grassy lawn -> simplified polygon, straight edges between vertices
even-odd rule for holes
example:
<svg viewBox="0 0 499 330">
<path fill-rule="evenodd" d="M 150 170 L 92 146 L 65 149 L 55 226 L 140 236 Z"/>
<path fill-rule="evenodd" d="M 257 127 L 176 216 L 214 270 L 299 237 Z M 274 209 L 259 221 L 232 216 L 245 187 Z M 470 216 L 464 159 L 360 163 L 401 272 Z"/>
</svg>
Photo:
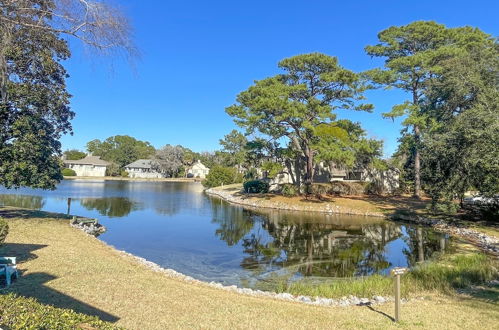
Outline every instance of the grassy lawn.
<svg viewBox="0 0 499 330">
<path fill-rule="evenodd" d="M 41 212 L 22 211 L 10 208 L 0 208 L 0 216 L 8 218 L 10 229 L 6 242 L 0 249 L 0 255 L 18 256 L 22 276 L 7 292 L 13 292 L 26 297 L 34 297 L 41 303 L 72 309 L 132 329 L 201 328 L 300 328 L 304 329 L 329 328 L 359 328 L 372 329 L 405 328 L 456 329 L 468 328 L 495 329 L 499 321 L 499 307 L 497 303 L 497 290 L 476 288 L 464 295 L 446 294 L 433 291 L 421 292 L 427 299 L 411 301 L 403 305 L 401 324 L 394 324 L 391 319 L 394 307 L 391 303 L 370 307 L 319 307 L 258 297 L 246 296 L 172 278 L 149 269 L 98 240 L 70 227 L 67 220 L 53 219 L 51 215 Z"/>
</svg>

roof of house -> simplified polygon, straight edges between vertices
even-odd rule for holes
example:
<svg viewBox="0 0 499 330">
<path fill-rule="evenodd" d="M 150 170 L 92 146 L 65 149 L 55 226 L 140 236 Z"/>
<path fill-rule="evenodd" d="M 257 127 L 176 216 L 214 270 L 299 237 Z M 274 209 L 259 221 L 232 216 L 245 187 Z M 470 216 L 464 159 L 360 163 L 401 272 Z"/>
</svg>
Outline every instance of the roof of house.
<svg viewBox="0 0 499 330">
<path fill-rule="evenodd" d="M 199 159 L 198 161 L 191 166 L 191 169 L 197 168 L 200 169 L 210 169 L 204 165 L 204 163 L 203 165 Z"/>
<path fill-rule="evenodd" d="M 111 163 L 101 159 L 100 158 L 99 156 L 86 156 L 85 158 L 77 160 L 64 160 L 64 164 L 70 164 L 89 165 L 105 166 L 109 166 L 112 164 Z"/>
<path fill-rule="evenodd" d="M 151 169 L 153 160 L 149 159 L 140 159 L 125 166 L 125 168 L 136 168 Z"/>
</svg>

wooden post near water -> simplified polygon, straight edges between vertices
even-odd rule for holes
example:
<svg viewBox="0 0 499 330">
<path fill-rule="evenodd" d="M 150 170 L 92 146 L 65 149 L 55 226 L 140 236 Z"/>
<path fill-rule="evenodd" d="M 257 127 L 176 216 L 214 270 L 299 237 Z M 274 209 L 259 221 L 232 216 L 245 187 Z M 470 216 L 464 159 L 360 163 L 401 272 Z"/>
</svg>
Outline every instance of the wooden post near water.
<svg viewBox="0 0 499 330">
<path fill-rule="evenodd" d="M 400 302 L 401 304 L 400 297 L 400 278 L 406 271 L 407 273 L 407 268 L 398 267 L 391 269 L 391 275 L 394 276 L 394 285 L 395 305 L 395 309 L 394 322 L 398 322 L 400 318 Z"/>
</svg>

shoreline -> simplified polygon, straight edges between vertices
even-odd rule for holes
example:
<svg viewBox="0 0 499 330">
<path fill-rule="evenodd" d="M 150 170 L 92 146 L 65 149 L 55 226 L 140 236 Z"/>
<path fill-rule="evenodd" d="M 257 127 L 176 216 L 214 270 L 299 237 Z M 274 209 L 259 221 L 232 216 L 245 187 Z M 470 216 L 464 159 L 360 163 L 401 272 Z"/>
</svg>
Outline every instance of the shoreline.
<svg viewBox="0 0 499 330">
<path fill-rule="evenodd" d="M 335 206 L 328 202 L 318 205 L 319 204 L 301 205 L 295 205 L 283 202 L 274 202 L 264 197 L 263 199 L 257 195 L 241 196 L 235 195 L 240 191 L 228 191 L 225 189 L 231 189 L 233 185 L 230 186 L 210 188 L 205 190 L 205 193 L 211 196 L 218 197 L 227 202 L 238 205 L 254 208 L 264 208 L 268 209 L 292 211 L 305 212 L 314 212 L 328 214 L 335 214 L 356 215 L 388 218 L 388 215 L 380 212 L 364 211 L 356 210 L 352 208 L 347 208 L 337 205 Z"/>
<path fill-rule="evenodd" d="M 206 194 L 223 200 L 229 203 L 252 209 L 256 209 L 260 208 L 278 210 L 304 212 L 313 212 L 325 214 L 333 214 L 356 215 L 371 217 L 381 217 L 387 220 L 407 222 L 430 227 L 436 231 L 448 234 L 468 241 L 485 252 L 493 255 L 499 258 L 499 237 L 486 234 L 474 229 L 440 219 L 433 218 L 420 215 L 415 212 L 407 215 L 403 214 L 398 214 L 395 209 L 393 213 L 369 212 L 365 212 L 348 208 L 344 208 L 339 206 L 333 207 L 331 202 L 325 202 L 319 205 L 315 204 L 309 205 L 294 205 L 280 201 L 274 202 L 267 198 L 262 198 L 256 194 L 254 195 L 245 196 L 240 194 L 240 183 L 227 186 L 210 188 L 205 190 Z"/>
<path fill-rule="evenodd" d="M 203 180 L 195 178 L 138 178 L 116 177 L 106 176 L 102 177 L 78 176 L 64 176 L 64 180 L 86 180 L 109 181 L 122 181 L 145 182 L 188 182 L 199 183 Z"/>
</svg>

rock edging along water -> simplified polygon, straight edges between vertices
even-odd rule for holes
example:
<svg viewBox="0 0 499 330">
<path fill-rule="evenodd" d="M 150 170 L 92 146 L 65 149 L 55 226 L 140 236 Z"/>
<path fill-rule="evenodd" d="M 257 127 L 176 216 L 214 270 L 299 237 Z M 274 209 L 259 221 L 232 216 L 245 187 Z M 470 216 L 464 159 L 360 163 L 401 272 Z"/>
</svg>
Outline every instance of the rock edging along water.
<svg viewBox="0 0 499 330">
<path fill-rule="evenodd" d="M 386 218 L 387 215 L 380 212 L 365 212 L 349 208 L 342 207 L 331 203 L 304 205 L 299 204 L 297 205 L 275 201 L 271 201 L 264 199 L 256 199 L 246 196 L 233 194 L 234 192 L 222 190 L 214 188 L 210 188 L 204 191 L 209 195 L 218 197 L 230 203 L 255 208 L 263 208 L 305 212 L 314 212 L 330 214 L 336 214 L 357 215 L 377 217 L 382 217 Z"/>
<path fill-rule="evenodd" d="M 386 214 L 374 212 L 363 212 L 339 207 L 335 207 L 329 204 L 308 206 L 290 204 L 265 200 L 256 200 L 237 195 L 232 191 L 228 191 L 215 188 L 211 188 L 204 191 L 209 195 L 218 197 L 230 203 L 236 204 L 253 208 L 267 208 L 284 210 L 329 213 L 371 216 L 388 218 L 395 221 L 405 221 L 432 227 L 435 230 L 468 240 L 483 250 L 493 254 L 499 256 L 499 239 L 472 229 L 456 225 L 443 220 L 429 218 L 417 215 L 394 215 L 390 216 Z"/>
<path fill-rule="evenodd" d="M 289 293 L 279 293 L 259 290 L 255 290 L 248 288 L 240 288 L 234 285 L 228 286 L 215 282 L 204 282 L 178 272 L 172 269 L 164 268 L 153 262 L 124 251 L 118 250 L 119 254 L 132 258 L 141 264 L 154 271 L 162 273 L 169 277 L 185 281 L 190 283 L 204 285 L 214 288 L 245 295 L 256 297 L 265 297 L 280 300 L 302 303 L 319 306 L 332 306 L 341 307 L 354 306 L 377 305 L 389 302 L 394 301 L 393 297 L 374 296 L 371 298 L 361 298 L 351 295 L 337 299 L 318 297 L 313 297 L 300 295 L 296 296 Z M 407 299 L 402 299 L 402 302 L 407 302 Z M 424 299 L 422 297 L 418 299 Z"/>
<path fill-rule="evenodd" d="M 478 231 L 473 229 L 462 226 L 456 225 L 440 219 L 434 219 L 416 215 L 395 215 L 390 218 L 397 221 L 405 221 L 432 227 L 434 229 L 440 232 L 443 232 L 453 236 L 463 238 L 470 241 L 481 249 L 494 255 L 499 257 L 499 240 L 498 238 Z"/>
</svg>

